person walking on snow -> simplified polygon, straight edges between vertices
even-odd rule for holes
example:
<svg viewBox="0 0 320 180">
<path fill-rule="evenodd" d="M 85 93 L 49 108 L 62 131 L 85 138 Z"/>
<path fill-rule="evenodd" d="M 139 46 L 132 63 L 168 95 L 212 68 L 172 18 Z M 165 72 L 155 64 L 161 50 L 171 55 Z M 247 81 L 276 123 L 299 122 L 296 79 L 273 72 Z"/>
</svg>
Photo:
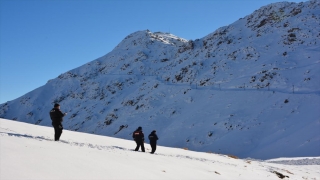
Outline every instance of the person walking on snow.
<svg viewBox="0 0 320 180">
<path fill-rule="evenodd" d="M 145 152 L 144 143 L 144 135 L 142 131 L 142 127 L 138 127 L 133 133 L 133 136 L 132 136 L 134 139 L 137 145 L 135 149 L 135 151 L 138 151 L 141 145 L 141 147 L 142 152 Z"/>
<path fill-rule="evenodd" d="M 54 128 L 55 133 L 54 135 L 54 139 L 55 141 L 59 141 L 60 137 L 62 133 L 63 128 L 62 124 L 63 118 L 67 113 L 62 113 L 60 110 L 60 106 L 59 104 L 55 104 L 53 109 L 51 110 L 49 114 L 50 114 L 50 117 L 52 121 L 52 125 Z"/>
<path fill-rule="evenodd" d="M 158 137 L 156 134 L 156 130 L 153 130 L 148 137 L 150 141 L 151 148 L 152 148 L 151 154 L 155 154 L 154 153 L 156 150 L 157 143 Z"/>
</svg>

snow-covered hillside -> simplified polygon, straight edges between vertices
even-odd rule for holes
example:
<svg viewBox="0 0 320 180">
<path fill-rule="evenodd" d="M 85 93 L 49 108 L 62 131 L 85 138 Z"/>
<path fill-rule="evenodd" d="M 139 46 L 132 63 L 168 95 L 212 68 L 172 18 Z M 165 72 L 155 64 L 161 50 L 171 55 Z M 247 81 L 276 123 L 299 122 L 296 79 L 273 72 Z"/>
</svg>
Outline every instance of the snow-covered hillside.
<svg viewBox="0 0 320 180">
<path fill-rule="evenodd" d="M 48 113 L 55 103 L 60 103 L 62 110 L 69 113 L 64 121 L 65 129 L 127 139 L 131 139 L 131 134 L 138 126 L 142 126 L 146 135 L 156 128 L 160 139 L 159 144 L 173 147 L 186 148 L 199 151 L 232 154 L 241 157 L 250 157 L 264 159 L 280 157 L 309 156 L 320 156 L 320 150 L 320 1 L 314 0 L 301 3 L 290 3 L 286 2 L 271 4 L 260 9 L 228 26 L 222 27 L 201 39 L 187 40 L 168 33 L 144 31 L 138 31 L 126 37 L 115 49 L 104 56 L 65 73 L 21 97 L 0 105 L 0 117 L 39 125 L 52 126 Z"/>
<path fill-rule="evenodd" d="M 244 179 L 280 179 L 281 177 L 287 179 L 318 179 L 320 176 L 320 158 L 279 159 L 268 160 L 274 163 L 249 159 L 235 159 L 231 156 L 219 154 L 194 152 L 178 148 L 158 147 L 156 154 L 149 154 L 150 150 L 149 144 L 146 144 L 147 149 L 146 153 L 131 151 L 135 146 L 135 142 L 131 141 L 108 137 L 69 131 L 64 131 L 60 142 L 53 141 L 53 128 L 34 125 L 2 119 L 0 119 L 0 179 L 39 179 L 43 180 L 48 179 L 146 179 Z M 284 159 L 293 163 L 298 161 L 301 165 L 285 165 Z"/>
</svg>

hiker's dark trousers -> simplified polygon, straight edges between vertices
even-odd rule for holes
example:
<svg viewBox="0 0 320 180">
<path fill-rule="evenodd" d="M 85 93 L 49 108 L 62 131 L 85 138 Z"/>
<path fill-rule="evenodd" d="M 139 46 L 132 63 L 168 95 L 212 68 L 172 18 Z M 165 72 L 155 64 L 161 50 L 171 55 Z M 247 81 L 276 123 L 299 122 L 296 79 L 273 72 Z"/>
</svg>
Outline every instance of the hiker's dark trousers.
<svg viewBox="0 0 320 180">
<path fill-rule="evenodd" d="M 157 150 L 156 149 L 157 143 L 150 143 L 152 151 L 150 152 L 153 153 Z"/>
<path fill-rule="evenodd" d="M 55 134 L 54 135 L 54 139 L 55 141 L 59 141 L 60 137 L 62 133 L 63 127 L 61 123 L 52 123 L 52 125 L 54 128 Z"/>
<path fill-rule="evenodd" d="M 135 141 L 137 145 L 135 151 L 138 151 L 141 145 L 141 147 L 142 152 L 145 152 L 144 143 L 142 140 L 137 140 Z"/>
</svg>

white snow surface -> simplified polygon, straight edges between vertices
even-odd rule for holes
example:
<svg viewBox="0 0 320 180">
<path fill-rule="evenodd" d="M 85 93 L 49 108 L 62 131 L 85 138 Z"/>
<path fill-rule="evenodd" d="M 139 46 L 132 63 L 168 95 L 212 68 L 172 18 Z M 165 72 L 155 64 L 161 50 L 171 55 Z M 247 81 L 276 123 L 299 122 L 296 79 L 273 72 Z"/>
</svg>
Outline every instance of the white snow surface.
<svg viewBox="0 0 320 180">
<path fill-rule="evenodd" d="M 146 135 L 155 129 L 161 138 L 160 145 L 206 152 L 235 155 L 242 158 L 266 159 L 284 157 L 309 157 L 320 156 L 320 13 L 320 0 L 312 0 L 307 2 L 297 3 L 281 2 L 262 7 L 251 14 L 227 26 L 222 27 L 202 38 L 194 40 L 187 40 L 168 33 L 144 31 L 135 32 L 129 35 L 110 52 L 102 57 L 62 74 L 44 85 L 16 99 L 0 105 L 0 118 L 47 126 L 51 126 L 49 112 L 55 103 L 59 103 L 63 112 L 69 113 L 64 119 L 64 129 L 131 140 L 132 133 L 138 126 L 142 126 Z"/>
<path fill-rule="evenodd" d="M 60 142 L 53 141 L 53 128 L 13 121 L 4 119 L 0 119 L 0 180 L 7 180 L 31 179 L 35 180 L 58 179 L 81 179 L 85 180 L 98 179 L 167 179 L 271 179 L 280 179 L 276 173 L 287 176 L 285 179 L 320 179 L 320 165 L 289 165 L 270 163 L 266 161 L 242 159 L 236 159 L 226 155 L 191 151 L 178 148 L 174 148 L 158 146 L 155 154 L 149 154 L 150 150 L 149 144 L 145 143 L 146 153 L 133 151 L 135 144 L 133 141 L 72 131 L 64 130 Z M 314 157 L 310 159 L 320 159 L 320 157 Z M 285 160 L 293 160 L 296 158 L 288 158 Z M 305 162 L 308 160 L 303 158 Z"/>
</svg>

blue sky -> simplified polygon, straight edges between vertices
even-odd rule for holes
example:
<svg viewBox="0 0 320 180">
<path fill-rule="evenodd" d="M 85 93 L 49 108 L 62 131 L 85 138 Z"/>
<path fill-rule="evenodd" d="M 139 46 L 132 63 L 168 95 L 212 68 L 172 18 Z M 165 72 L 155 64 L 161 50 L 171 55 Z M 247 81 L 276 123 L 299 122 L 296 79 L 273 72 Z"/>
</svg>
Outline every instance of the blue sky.
<svg viewBox="0 0 320 180">
<path fill-rule="evenodd" d="M 0 0 L 0 100 L 0 104 L 17 98 L 45 84 L 49 80 L 55 78 L 61 74 L 102 56 L 109 52 L 128 35 L 136 31 L 148 29 L 153 32 L 161 31 L 170 33 L 186 39 L 200 39 L 220 27 L 228 25 L 260 8 L 271 3 L 280 2 L 276 0 L 163 0 L 159 1 L 153 0 L 72 0 Z M 288 2 L 301 2 L 302 0 L 291 0 Z"/>
</svg>

